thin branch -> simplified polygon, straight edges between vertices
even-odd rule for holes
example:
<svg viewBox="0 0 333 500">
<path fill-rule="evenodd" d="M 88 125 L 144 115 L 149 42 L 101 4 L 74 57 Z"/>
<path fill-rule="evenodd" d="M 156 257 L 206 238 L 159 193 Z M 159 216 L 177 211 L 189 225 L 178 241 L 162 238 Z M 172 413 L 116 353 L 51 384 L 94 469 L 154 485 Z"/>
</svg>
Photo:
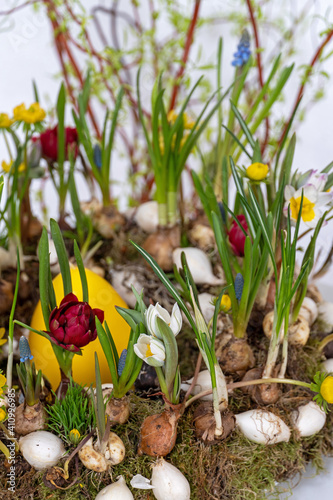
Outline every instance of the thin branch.
<svg viewBox="0 0 333 500">
<path fill-rule="evenodd" d="M 179 90 L 180 85 L 180 81 L 185 71 L 186 65 L 193 40 L 194 31 L 197 23 L 201 0 L 195 0 L 195 4 L 192 17 L 187 33 L 184 51 L 180 67 L 176 75 L 175 79 L 175 83 L 172 92 L 170 103 L 170 110 L 174 109 L 176 102 Z"/>
<path fill-rule="evenodd" d="M 330 41 L 333 36 L 333 28 L 327 32 L 327 33 L 325 38 L 321 44 L 320 44 L 315 53 L 306 72 L 303 82 L 300 86 L 296 99 L 289 118 L 286 122 L 278 143 L 278 147 L 280 147 L 287 131 L 289 124 L 292 119 L 299 102 L 303 96 L 305 86 L 312 72 L 315 65 L 320 58 L 322 52 L 325 47 Z"/>
<path fill-rule="evenodd" d="M 260 86 L 262 89 L 264 85 L 261 57 L 261 47 L 259 39 L 259 34 L 257 25 L 252 7 L 251 0 L 246 0 L 247 5 L 253 30 L 255 40 L 256 54 L 258 74 Z M 263 143 L 261 147 L 261 154 L 263 154 L 267 146 L 269 137 L 269 132 L 270 128 L 268 115 L 265 120 L 265 127 L 266 125 L 265 135 Z M 267 95 L 265 95 L 263 100 L 267 100 Z"/>
</svg>

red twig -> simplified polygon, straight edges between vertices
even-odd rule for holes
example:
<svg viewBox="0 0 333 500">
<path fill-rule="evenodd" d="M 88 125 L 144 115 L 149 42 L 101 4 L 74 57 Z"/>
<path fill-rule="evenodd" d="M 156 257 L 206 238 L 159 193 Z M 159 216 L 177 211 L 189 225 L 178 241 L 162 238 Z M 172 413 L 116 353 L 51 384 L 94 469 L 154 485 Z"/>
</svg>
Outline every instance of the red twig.
<svg viewBox="0 0 333 500">
<path fill-rule="evenodd" d="M 195 0 L 195 4 L 192 17 L 187 33 L 184 51 L 181 64 L 179 69 L 176 75 L 175 82 L 172 92 L 170 103 L 170 111 L 174 108 L 179 90 L 180 85 L 180 81 L 184 73 L 189 54 L 190 49 L 193 41 L 193 36 L 195 28 L 197 23 L 201 0 Z"/>
<path fill-rule="evenodd" d="M 58 21 L 59 16 L 57 11 L 55 8 L 54 3 L 49 0 L 44 0 L 47 10 L 49 18 L 51 22 L 54 34 L 55 42 L 58 54 L 62 68 L 68 92 L 74 105 L 76 105 L 76 101 L 70 84 L 68 72 L 64 60 L 64 53 L 66 54 L 81 85 L 83 88 L 84 80 L 78 65 L 67 42 L 66 34 L 61 31 L 59 22 Z M 97 136 L 100 140 L 101 134 L 97 121 L 89 103 L 88 106 L 88 113 Z"/>
<path fill-rule="evenodd" d="M 257 24 L 255 19 L 253 10 L 251 0 L 246 0 L 247 5 L 253 30 L 255 42 L 256 52 L 256 56 L 259 82 L 262 89 L 264 85 L 263 73 L 262 68 L 260 47 L 259 34 Z M 269 130 L 270 128 L 269 123 L 269 119 L 270 118 L 266 117 L 265 122 L 266 127 L 264 140 L 261 149 L 261 153 L 263 154 L 267 146 L 269 137 Z M 265 94 L 264 99 L 268 98 Z"/>
<path fill-rule="evenodd" d="M 292 119 L 299 102 L 303 96 L 305 86 L 313 70 L 314 66 L 319 59 L 325 46 L 327 45 L 333 36 L 333 28 L 327 34 L 325 38 L 321 44 L 320 44 L 315 53 L 306 72 L 305 78 L 303 79 L 303 83 L 300 85 L 298 93 L 293 107 L 289 118 L 286 122 L 278 143 L 278 147 L 280 147 L 282 143 L 286 133 L 288 129 L 289 124 Z"/>
</svg>

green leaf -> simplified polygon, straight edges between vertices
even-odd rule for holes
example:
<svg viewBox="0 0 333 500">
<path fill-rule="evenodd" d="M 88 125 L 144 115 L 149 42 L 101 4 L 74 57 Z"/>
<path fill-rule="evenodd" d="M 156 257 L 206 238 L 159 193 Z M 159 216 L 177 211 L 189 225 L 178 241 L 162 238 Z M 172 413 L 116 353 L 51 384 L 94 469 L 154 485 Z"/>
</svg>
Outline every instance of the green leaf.
<svg viewBox="0 0 333 500">
<path fill-rule="evenodd" d="M 152 268 L 154 272 L 176 301 L 178 305 L 184 313 L 195 333 L 197 333 L 197 329 L 192 317 L 190 313 L 176 288 L 172 284 L 163 271 L 154 259 L 144 249 L 130 239 L 131 243 L 145 259 L 149 263 Z"/>
<path fill-rule="evenodd" d="M 49 278 L 50 273 L 49 252 L 49 247 L 47 231 L 45 226 L 42 231 L 42 235 L 38 246 L 39 268 L 39 288 L 41 304 L 42 312 L 45 324 L 46 329 L 49 330 L 49 319 L 51 311 L 49 292 L 50 285 Z"/>
<path fill-rule="evenodd" d="M 123 87 L 121 87 L 116 99 L 109 135 L 108 143 L 105 150 L 103 147 L 102 156 L 102 173 L 105 184 L 109 185 L 109 181 L 111 160 L 111 155 L 113 144 L 114 136 L 116 128 L 118 115 L 120 110 L 123 97 L 124 91 Z"/>
<path fill-rule="evenodd" d="M 110 372 L 115 392 L 118 388 L 118 379 L 117 366 L 113 355 L 113 351 L 110 345 L 107 333 L 106 332 L 97 317 L 96 320 L 96 327 L 98 338 L 102 348 L 109 367 Z M 97 388 L 97 383 L 96 386 Z"/>
<path fill-rule="evenodd" d="M 93 403 L 96 415 L 96 420 L 98 431 L 100 441 L 103 439 L 105 432 L 106 425 L 105 422 L 105 408 L 102 389 L 102 383 L 101 379 L 99 363 L 97 354 L 95 351 L 95 369 L 96 391 L 96 400 L 95 397 L 94 392 L 92 388 L 91 389 Z"/>
<path fill-rule="evenodd" d="M 65 118 L 65 114 L 66 94 L 64 85 L 62 82 L 58 96 L 56 110 L 57 108 L 57 116 L 58 120 L 57 131 L 57 148 L 58 154 L 57 158 L 58 162 L 58 170 L 60 166 L 61 171 L 65 160 L 65 123 L 64 125 Z"/>
<path fill-rule="evenodd" d="M 234 104 L 230 101 L 231 108 L 233 111 L 245 135 L 249 143 L 254 150 L 255 147 L 255 140 L 252 135 L 245 121 L 242 117 L 240 113 Z"/>
<path fill-rule="evenodd" d="M 165 363 L 164 367 L 165 375 L 165 379 L 166 383 L 169 393 L 172 391 L 173 383 L 177 371 L 178 365 L 178 351 L 176 339 L 174 334 L 169 326 L 160 318 L 156 316 L 156 326 L 161 337 L 162 337 L 165 348 Z"/>
<path fill-rule="evenodd" d="M 50 221 L 51 234 L 56 250 L 61 273 L 63 282 L 64 296 L 72 292 L 72 284 L 69 264 L 68 257 L 63 238 L 59 227 L 57 223 L 53 218 Z"/>
<path fill-rule="evenodd" d="M 74 241 L 74 254 L 79 272 L 80 276 L 83 298 L 83 302 L 89 302 L 88 286 L 86 274 L 81 254 L 77 243 L 75 239 Z"/>
<path fill-rule="evenodd" d="M 247 155 L 250 160 L 251 160 L 251 154 L 247 151 L 245 147 L 240 141 L 237 136 L 233 133 L 234 132 L 227 127 L 228 126 L 222 125 L 223 128 L 231 135 L 234 140 L 245 154 Z"/>
<path fill-rule="evenodd" d="M 135 330 L 137 325 L 141 322 L 142 322 L 143 318 L 141 312 L 134 310 L 129 309 L 116 306 L 116 310 L 129 325 L 133 330 Z"/>
</svg>

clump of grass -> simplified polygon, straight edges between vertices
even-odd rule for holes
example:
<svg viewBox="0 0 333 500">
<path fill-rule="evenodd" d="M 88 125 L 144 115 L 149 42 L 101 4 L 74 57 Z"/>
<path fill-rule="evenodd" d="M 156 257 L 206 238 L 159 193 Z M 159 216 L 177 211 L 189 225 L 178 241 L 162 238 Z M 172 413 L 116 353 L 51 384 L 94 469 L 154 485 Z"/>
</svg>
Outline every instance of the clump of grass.
<svg viewBox="0 0 333 500">
<path fill-rule="evenodd" d="M 74 429 L 78 430 L 82 439 L 87 434 L 94 428 L 96 427 L 95 415 L 94 411 L 90 408 L 90 399 L 82 386 L 76 384 L 71 380 L 66 396 L 62 400 L 56 399 L 53 405 L 46 408 L 48 415 L 48 425 L 47 429 L 60 437 L 68 444 L 71 445 L 70 435 L 70 431 Z"/>
</svg>

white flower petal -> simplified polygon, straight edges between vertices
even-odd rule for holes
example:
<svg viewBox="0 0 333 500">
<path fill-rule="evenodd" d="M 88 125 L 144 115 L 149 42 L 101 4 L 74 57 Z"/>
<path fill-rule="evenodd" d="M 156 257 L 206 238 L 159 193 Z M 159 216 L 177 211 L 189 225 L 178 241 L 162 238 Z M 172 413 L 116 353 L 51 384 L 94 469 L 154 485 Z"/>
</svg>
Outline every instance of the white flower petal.
<svg viewBox="0 0 333 500">
<path fill-rule="evenodd" d="M 287 200 L 289 202 L 292 197 L 294 197 L 295 192 L 295 188 L 294 187 L 290 185 L 286 185 L 285 187 L 284 194 L 285 200 Z"/>
<path fill-rule="evenodd" d="M 171 319 L 169 312 L 161 306 L 157 302 L 155 307 L 158 314 L 160 318 L 164 320 L 169 326 Z"/>
<path fill-rule="evenodd" d="M 177 303 L 175 303 L 172 310 L 171 318 L 170 327 L 173 332 L 175 336 L 179 333 L 182 327 L 182 319 L 181 312 Z"/>
<path fill-rule="evenodd" d="M 324 188 L 327 181 L 328 175 L 329 174 L 321 173 L 317 173 L 317 171 L 312 171 L 312 173 L 308 180 L 307 179 L 306 186 L 311 185 L 319 192 L 323 191 Z"/>
<path fill-rule="evenodd" d="M 150 480 L 147 478 L 146 478 L 140 474 L 137 474 L 131 479 L 130 484 L 133 487 L 131 488 L 144 489 L 152 489 L 155 487 L 154 486 L 150 484 Z"/>
<path fill-rule="evenodd" d="M 318 195 L 318 199 L 316 203 L 316 206 L 320 206 L 327 205 L 332 201 L 332 193 L 319 193 Z"/>
<path fill-rule="evenodd" d="M 318 192 L 312 185 L 310 186 L 306 186 L 303 188 L 304 198 L 306 198 L 312 203 L 316 203 L 318 198 Z M 299 195 L 301 198 L 302 194 L 302 189 L 301 189 L 297 191 L 297 193 L 300 192 L 298 196 L 297 195 L 295 192 L 295 200 Z"/>
</svg>

